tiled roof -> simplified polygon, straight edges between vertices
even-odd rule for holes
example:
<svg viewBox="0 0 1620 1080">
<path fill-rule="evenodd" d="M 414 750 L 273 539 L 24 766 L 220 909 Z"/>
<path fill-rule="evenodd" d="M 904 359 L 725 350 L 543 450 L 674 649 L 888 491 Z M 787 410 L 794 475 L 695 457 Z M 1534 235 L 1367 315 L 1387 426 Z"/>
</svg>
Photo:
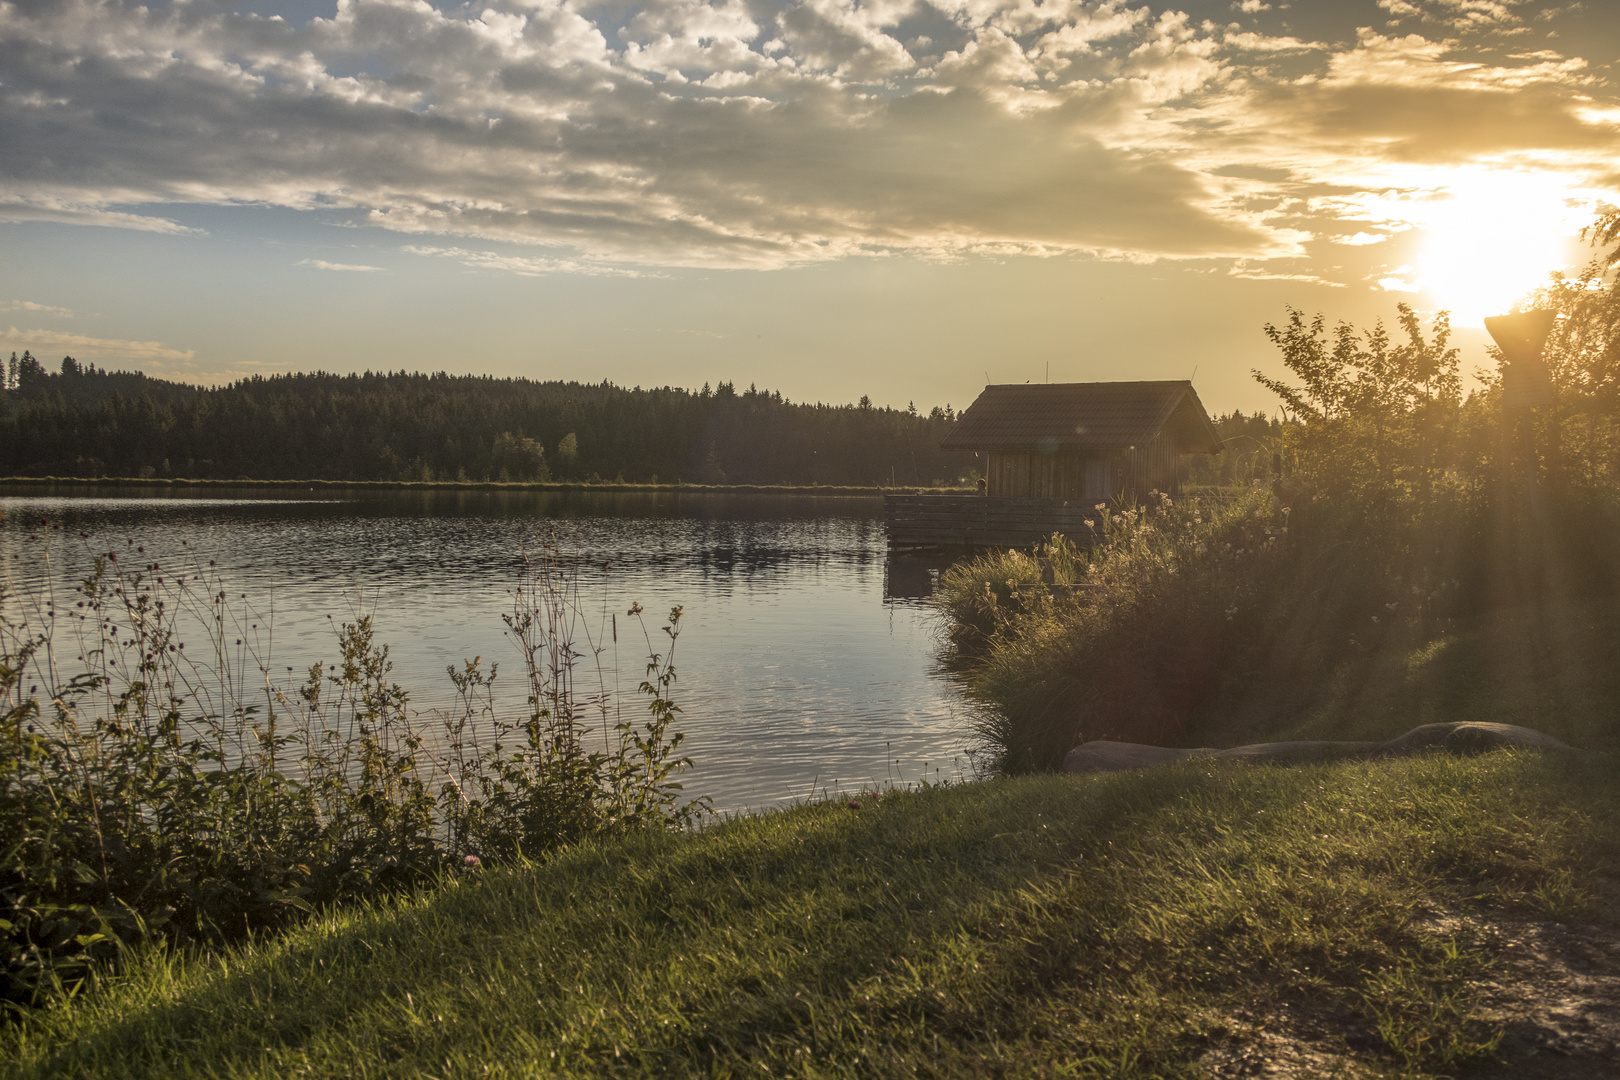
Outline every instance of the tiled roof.
<svg viewBox="0 0 1620 1080">
<path fill-rule="evenodd" d="M 1107 447 L 1145 445 L 1169 425 L 1185 452 L 1211 452 L 1221 443 L 1190 381 L 1143 381 L 1047 384 L 1008 384 L 987 386 L 977 400 L 967 408 L 941 442 L 944 449 L 992 449 L 1060 445 Z"/>
</svg>

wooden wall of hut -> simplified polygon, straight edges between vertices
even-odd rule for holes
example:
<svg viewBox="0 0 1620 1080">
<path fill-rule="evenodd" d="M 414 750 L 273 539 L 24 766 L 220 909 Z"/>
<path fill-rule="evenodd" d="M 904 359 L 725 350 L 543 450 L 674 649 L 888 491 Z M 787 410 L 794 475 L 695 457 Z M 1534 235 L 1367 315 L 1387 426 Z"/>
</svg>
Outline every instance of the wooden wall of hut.
<svg viewBox="0 0 1620 1080">
<path fill-rule="evenodd" d="M 1148 445 L 1130 448 L 1122 455 L 1120 475 L 1116 477 L 1116 485 L 1133 501 L 1142 502 L 1153 490 L 1174 495 L 1179 494 L 1179 458 L 1178 449 L 1172 438 L 1166 434 L 1161 434 Z"/>
<path fill-rule="evenodd" d="M 1068 447 L 1049 452 L 1038 450 L 987 453 L 987 495 L 1010 497 L 1039 497 L 1104 501 L 1120 495 L 1137 502 L 1153 491 L 1178 493 L 1179 451 L 1171 437 L 1162 434 L 1146 446 L 1086 452 Z"/>
<path fill-rule="evenodd" d="M 988 494 L 994 496 L 1076 499 L 1106 499 L 1112 497 L 1115 471 L 1112 455 L 1084 454 L 1078 450 L 1065 448 L 1055 451 L 990 452 L 988 456 L 987 477 Z"/>
</svg>

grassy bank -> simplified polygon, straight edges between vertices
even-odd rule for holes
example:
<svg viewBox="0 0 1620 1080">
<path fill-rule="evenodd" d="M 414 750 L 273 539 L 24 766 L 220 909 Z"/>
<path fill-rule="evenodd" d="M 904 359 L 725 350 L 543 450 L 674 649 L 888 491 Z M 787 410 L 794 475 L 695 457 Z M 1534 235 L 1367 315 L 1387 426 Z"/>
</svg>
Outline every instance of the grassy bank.
<svg viewBox="0 0 1620 1080">
<path fill-rule="evenodd" d="M 1470 760 L 1440 757 L 1285 768 L 1203 762 L 1155 772 L 1082 778 L 1030 777 L 818 805 L 728 822 L 696 834 L 642 835 L 576 845 L 539 864 L 465 874 L 399 903 L 351 909 L 205 958 L 150 954 L 117 983 L 0 1035 L 8 1076 L 108 1076 L 1168 1076 L 1247 1075 L 1244 1063 L 1273 1062 L 1305 1075 L 1410 1076 L 1493 1074 L 1578 1075 L 1513 1060 L 1538 1030 L 1537 975 L 1511 944 L 1556 921 L 1608 941 L 1620 844 L 1620 786 L 1610 759 L 1500 752 Z"/>
<path fill-rule="evenodd" d="M 284 480 L 109 477 L 87 478 L 46 476 L 42 477 L 0 477 L 0 487 L 84 489 L 90 491 L 130 489 L 209 490 L 261 489 L 275 491 L 306 490 L 341 491 L 460 491 L 664 493 L 873 496 L 891 492 L 922 493 L 947 493 L 971 490 L 965 487 L 869 486 L 847 485 L 792 485 L 669 483 L 526 481 L 391 481 Z"/>
</svg>

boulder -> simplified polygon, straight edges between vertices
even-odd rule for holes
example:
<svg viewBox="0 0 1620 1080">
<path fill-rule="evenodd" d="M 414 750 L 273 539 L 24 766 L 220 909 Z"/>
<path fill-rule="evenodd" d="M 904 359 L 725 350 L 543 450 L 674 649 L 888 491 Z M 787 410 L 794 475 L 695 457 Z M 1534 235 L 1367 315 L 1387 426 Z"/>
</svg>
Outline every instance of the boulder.
<svg viewBox="0 0 1620 1080">
<path fill-rule="evenodd" d="M 1458 754 L 1478 753 L 1500 747 L 1520 747 L 1544 749 L 1569 749 L 1568 745 L 1546 734 L 1520 726 L 1485 721 L 1425 724 L 1385 743 L 1368 742 L 1308 740 L 1253 744 L 1222 750 L 1205 748 L 1181 749 L 1101 740 L 1084 743 L 1071 750 L 1064 759 L 1063 772 L 1084 774 L 1154 767 L 1201 757 L 1258 762 L 1282 763 L 1331 760 L 1359 756 L 1390 756 L 1437 750 Z"/>
<path fill-rule="evenodd" d="M 1218 751 L 1213 756 L 1217 758 L 1253 761 L 1293 762 L 1332 760 L 1364 754 L 1378 749 L 1381 744 L 1373 742 L 1300 740 L 1247 745 Z"/>
<path fill-rule="evenodd" d="M 1486 722 L 1455 722 L 1423 725 L 1385 743 L 1375 751 L 1379 754 L 1404 754 L 1433 749 L 1439 749 L 1458 754 L 1478 753 L 1501 747 L 1518 747 L 1548 749 L 1571 749 L 1568 745 L 1544 733 L 1516 725 Z"/>
</svg>

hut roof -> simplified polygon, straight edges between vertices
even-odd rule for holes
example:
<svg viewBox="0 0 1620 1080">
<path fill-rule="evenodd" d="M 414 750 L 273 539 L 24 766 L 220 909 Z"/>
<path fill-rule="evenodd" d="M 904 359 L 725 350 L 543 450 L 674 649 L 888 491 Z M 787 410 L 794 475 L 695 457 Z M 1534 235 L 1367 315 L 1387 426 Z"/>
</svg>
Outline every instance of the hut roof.
<svg viewBox="0 0 1620 1080">
<path fill-rule="evenodd" d="M 939 444 L 945 449 L 1004 449 L 1062 445 L 1100 447 L 1144 445 L 1169 428 L 1184 452 L 1214 452 L 1221 442 L 1190 381 L 1158 381 L 988 385 Z"/>
</svg>

